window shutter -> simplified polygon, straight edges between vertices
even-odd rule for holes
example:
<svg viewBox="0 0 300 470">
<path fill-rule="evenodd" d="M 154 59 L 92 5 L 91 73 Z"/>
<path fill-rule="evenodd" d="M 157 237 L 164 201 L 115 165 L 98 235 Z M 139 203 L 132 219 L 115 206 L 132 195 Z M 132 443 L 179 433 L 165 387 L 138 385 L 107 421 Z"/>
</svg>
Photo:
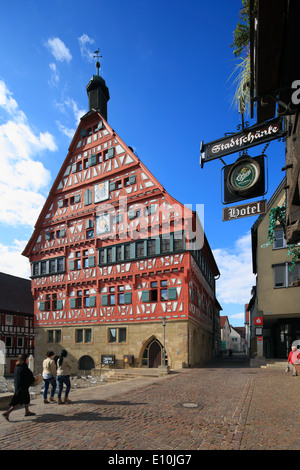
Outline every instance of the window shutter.
<svg viewBox="0 0 300 470">
<path fill-rule="evenodd" d="M 176 288 L 169 288 L 168 291 L 168 299 L 171 300 L 176 300 L 177 298 L 177 292 Z"/>
<path fill-rule="evenodd" d="M 92 228 L 94 227 L 94 223 L 92 219 L 88 219 L 86 222 L 86 226 L 87 230 L 88 228 Z"/>
<path fill-rule="evenodd" d="M 89 166 L 93 166 L 96 165 L 97 161 L 97 157 L 94 153 L 94 155 L 91 155 L 88 160 L 88 164 Z"/>
<path fill-rule="evenodd" d="M 113 158 L 114 156 L 114 147 L 112 147 L 108 149 L 108 158 Z"/>
<path fill-rule="evenodd" d="M 136 176 L 135 175 L 131 175 L 129 178 L 129 184 L 135 184 L 136 180 Z"/>
<path fill-rule="evenodd" d="M 150 300 L 150 295 L 149 291 L 143 291 L 142 294 L 142 302 L 149 302 Z"/>
<path fill-rule="evenodd" d="M 285 265 L 279 265 L 274 267 L 274 281 L 275 287 L 285 287 L 286 283 L 285 277 L 286 275 L 286 269 Z"/>
<path fill-rule="evenodd" d="M 63 206 L 63 200 L 59 200 L 57 203 L 58 208 L 62 208 Z"/>
<path fill-rule="evenodd" d="M 88 259 L 88 266 L 90 267 L 94 267 L 95 265 L 95 256 L 90 256 Z"/>
<path fill-rule="evenodd" d="M 74 173 L 77 171 L 77 163 L 73 163 L 71 168 L 71 172 Z"/>
<path fill-rule="evenodd" d="M 64 307 L 63 306 L 62 300 L 57 300 L 57 304 L 55 305 L 57 305 L 57 309 L 60 310 Z"/>
<path fill-rule="evenodd" d="M 94 297 L 89 297 L 89 306 L 91 307 L 95 307 L 96 305 L 96 296 L 92 296 Z"/>
<path fill-rule="evenodd" d="M 124 303 L 127 304 L 131 304 L 132 302 L 132 293 L 125 293 L 124 296 Z"/>
<path fill-rule="evenodd" d="M 114 191 L 116 186 L 115 182 L 110 182 L 109 187 L 109 191 Z"/>
<path fill-rule="evenodd" d="M 73 260 L 69 261 L 69 270 L 73 271 L 74 269 L 75 271 L 75 262 L 76 261 Z"/>
<path fill-rule="evenodd" d="M 79 194 L 78 194 L 74 196 L 74 201 L 75 203 L 79 203 L 81 199 L 81 195 Z"/>
<path fill-rule="evenodd" d="M 103 295 L 101 296 L 102 306 L 107 306 L 108 304 L 108 295 Z"/>
<path fill-rule="evenodd" d="M 92 193 L 91 189 L 87 189 L 84 194 L 84 203 L 85 207 L 86 205 L 90 205 L 92 202 Z"/>
<path fill-rule="evenodd" d="M 70 308 L 72 309 L 76 308 L 76 300 L 75 298 L 71 298 L 70 301 Z"/>
</svg>

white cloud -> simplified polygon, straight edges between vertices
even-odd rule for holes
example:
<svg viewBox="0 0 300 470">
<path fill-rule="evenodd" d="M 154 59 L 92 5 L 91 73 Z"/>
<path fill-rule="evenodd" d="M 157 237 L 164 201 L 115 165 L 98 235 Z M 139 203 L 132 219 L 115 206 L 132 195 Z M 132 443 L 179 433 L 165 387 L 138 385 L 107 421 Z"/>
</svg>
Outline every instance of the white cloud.
<svg viewBox="0 0 300 470">
<path fill-rule="evenodd" d="M 71 98 L 68 98 L 64 101 L 60 103 L 57 103 L 57 107 L 60 111 L 61 113 L 66 114 L 71 110 L 75 120 L 75 126 L 77 126 L 73 128 L 67 127 L 64 123 L 63 125 L 60 121 L 56 121 L 58 127 L 61 132 L 65 134 L 68 138 L 72 139 L 75 133 L 76 129 L 76 128 L 79 124 L 80 120 L 85 113 L 88 112 L 84 109 L 79 108 L 77 103 Z"/>
<path fill-rule="evenodd" d="M 57 67 L 55 63 L 50 63 L 49 66 L 51 72 L 50 81 L 49 79 L 49 84 L 53 86 L 57 86 L 59 82 L 60 78 L 59 77 L 59 73 L 57 69 Z"/>
<path fill-rule="evenodd" d="M 21 241 L 15 239 L 10 246 L 5 245 L 0 242 L 0 271 L 5 273 L 24 278 L 29 278 L 30 274 L 30 267 L 28 259 L 21 254 L 25 247 L 28 241 Z"/>
<path fill-rule="evenodd" d="M 238 304 L 243 305 L 249 302 L 251 295 L 251 289 L 254 284 L 255 286 L 255 277 L 252 272 L 251 233 L 248 233 L 236 241 L 233 247 L 229 248 L 221 248 L 213 250 L 213 253 L 217 263 L 221 275 L 217 283 L 217 297 L 220 304 Z"/>
<path fill-rule="evenodd" d="M 4 124 L 0 125 L 0 157 L 1 161 L 0 184 L 1 197 L 0 218 L 0 222 L 13 225 L 15 226 L 21 224 L 28 226 L 32 226 L 35 222 L 45 200 L 42 192 L 49 184 L 51 180 L 50 172 L 45 168 L 41 162 L 33 159 L 38 155 L 44 152 L 53 151 L 57 149 L 53 136 L 49 132 L 40 133 L 35 130 L 30 125 L 24 113 L 19 109 L 16 101 L 12 98 L 12 94 L 8 89 L 3 81 L 0 81 L 0 106 L 9 113 L 9 118 Z"/>
<path fill-rule="evenodd" d="M 54 57 L 58 62 L 62 62 L 65 61 L 69 63 L 71 61 L 72 57 L 72 56 L 69 50 L 62 40 L 57 37 L 53 38 L 49 38 L 46 44 L 46 45 Z"/>
<path fill-rule="evenodd" d="M 83 58 L 87 59 L 89 62 L 93 62 L 94 58 L 94 52 L 91 51 L 88 46 L 94 44 L 95 41 L 86 34 L 82 34 L 82 36 L 78 38 L 79 43 L 80 47 L 81 54 Z"/>
<path fill-rule="evenodd" d="M 70 140 L 72 139 L 75 133 L 76 128 L 70 128 L 62 124 L 58 121 L 56 121 L 56 123 L 58 127 L 59 131 L 66 135 Z"/>
</svg>

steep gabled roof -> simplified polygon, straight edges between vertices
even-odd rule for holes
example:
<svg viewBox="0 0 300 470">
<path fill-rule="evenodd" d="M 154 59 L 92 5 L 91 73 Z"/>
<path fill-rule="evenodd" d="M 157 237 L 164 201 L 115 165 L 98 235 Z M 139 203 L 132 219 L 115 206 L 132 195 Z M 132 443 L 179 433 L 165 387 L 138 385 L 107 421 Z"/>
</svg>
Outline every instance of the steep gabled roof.
<svg viewBox="0 0 300 470">
<path fill-rule="evenodd" d="M 125 149 L 125 159 L 124 164 L 128 165 L 128 168 L 138 167 L 143 173 L 145 178 L 149 180 L 151 185 L 151 189 L 155 188 L 166 197 L 171 204 L 178 204 L 183 208 L 183 204 L 171 197 L 164 188 L 148 169 L 134 153 L 132 149 L 128 146 L 122 140 L 97 111 L 91 110 L 82 117 L 69 147 L 67 155 L 53 184 L 48 196 L 35 225 L 34 231 L 22 254 L 28 258 L 38 237 L 44 221 L 55 196 L 61 191 L 65 191 L 65 188 L 68 188 L 68 178 L 72 177 L 68 168 L 70 168 L 70 161 L 74 153 L 77 149 L 78 143 L 81 139 L 81 131 L 89 127 L 90 123 L 98 116 L 99 122 L 101 121 L 106 133 L 117 141 L 115 147 L 119 146 Z M 214 273 L 218 274 L 217 268 L 206 238 L 204 239 L 208 247 L 209 254 Z M 192 216 L 192 212 L 189 208 L 184 208 L 185 214 L 190 213 Z M 106 176 L 102 173 L 101 180 Z"/>
<path fill-rule="evenodd" d="M 31 291 L 31 280 L 18 277 L 0 272 L 0 311 L 4 312 L 19 313 L 33 314 L 34 310 L 34 303 Z"/>
</svg>

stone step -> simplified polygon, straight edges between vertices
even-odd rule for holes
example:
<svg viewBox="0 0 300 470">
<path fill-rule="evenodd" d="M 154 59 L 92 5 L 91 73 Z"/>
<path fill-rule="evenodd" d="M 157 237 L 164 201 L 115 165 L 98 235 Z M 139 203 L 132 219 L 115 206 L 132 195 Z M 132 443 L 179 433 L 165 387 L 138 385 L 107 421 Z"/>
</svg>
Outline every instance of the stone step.
<svg viewBox="0 0 300 470">
<path fill-rule="evenodd" d="M 125 380 L 144 377 L 158 377 L 167 373 L 169 373 L 169 369 L 167 370 L 164 368 L 130 368 L 126 369 L 101 369 L 101 375 L 105 377 L 104 381 L 109 383 Z M 99 370 L 94 370 L 94 375 L 99 375 Z"/>
</svg>

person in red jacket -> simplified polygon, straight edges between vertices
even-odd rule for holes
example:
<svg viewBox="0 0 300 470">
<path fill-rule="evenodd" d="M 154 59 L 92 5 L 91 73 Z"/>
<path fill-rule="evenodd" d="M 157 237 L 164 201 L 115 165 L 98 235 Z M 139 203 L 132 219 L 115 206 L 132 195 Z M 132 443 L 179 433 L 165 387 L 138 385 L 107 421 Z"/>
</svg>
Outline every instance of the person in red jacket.
<svg viewBox="0 0 300 470">
<path fill-rule="evenodd" d="M 296 346 L 292 346 L 292 348 L 289 354 L 287 362 L 289 366 L 289 362 L 293 368 L 293 376 L 294 376 L 298 375 L 296 370 L 294 366 L 295 362 L 296 364 L 299 363 L 300 365 L 300 352 L 297 348 Z"/>
</svg>

